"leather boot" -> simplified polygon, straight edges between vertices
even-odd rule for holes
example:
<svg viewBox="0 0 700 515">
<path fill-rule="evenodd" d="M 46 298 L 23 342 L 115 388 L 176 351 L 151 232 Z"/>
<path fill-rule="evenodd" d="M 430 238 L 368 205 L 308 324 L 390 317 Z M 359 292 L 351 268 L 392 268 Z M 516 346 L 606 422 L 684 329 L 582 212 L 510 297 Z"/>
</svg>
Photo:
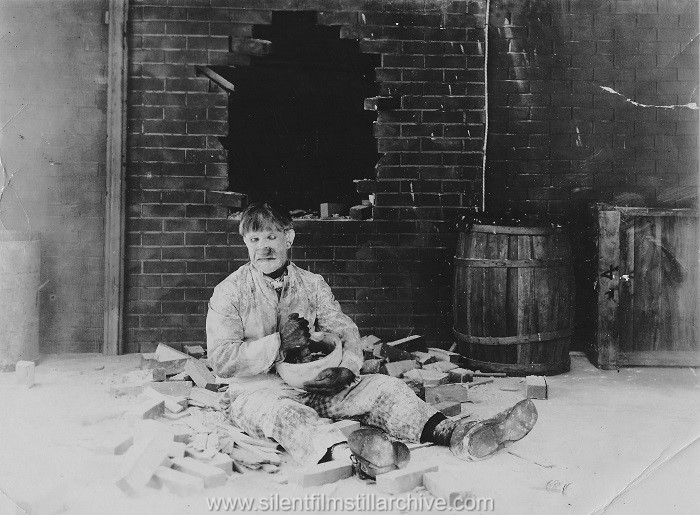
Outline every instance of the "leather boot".
<svg viewBox="0 0 700 515">
<path fill-rule="evenodd" d="M 528 434 L 535 424 L 538 417 L 536 408 L 530 399 L 525 399 L 506 410 L 489 419 L 477 422 L 460 419 L 454 428 L 450 437 L 449 446 L 452 453 L 462 459 L 470 461 L 480 460 L 490 456 L 511 443 L 519 440 Z"/>
<path fill-rule="evenodd" d="M 351 433 L 348 438 L 348 445 L 353 454 L 352 459 L 358 474 L 361 478 L 375 478 L 379 474 L 405 467 L 410 460 L 410 451 L 405 443 L 394 441 L 384 432 L 375 428 L 362 428 Z"/>
</svg>

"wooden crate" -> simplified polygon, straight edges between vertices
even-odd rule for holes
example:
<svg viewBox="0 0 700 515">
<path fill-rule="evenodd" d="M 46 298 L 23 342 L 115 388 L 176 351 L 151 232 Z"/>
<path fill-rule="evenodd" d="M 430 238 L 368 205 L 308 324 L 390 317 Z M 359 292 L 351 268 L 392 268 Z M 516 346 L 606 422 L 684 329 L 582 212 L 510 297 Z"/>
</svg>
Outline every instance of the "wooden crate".
<svg viewBox="0 0 700 515">
<path fill-rule="evenodd" d="M 700 320 L 698 296 L 698 211 L 687 209 L 626 208 L 599 204 L 594 208 L 598 223 L 597 304 L 597 361 L 600 368 L 608 369 L 624 366 L 700 366 L 700 332 L 696 326 Z"/>
</svg>

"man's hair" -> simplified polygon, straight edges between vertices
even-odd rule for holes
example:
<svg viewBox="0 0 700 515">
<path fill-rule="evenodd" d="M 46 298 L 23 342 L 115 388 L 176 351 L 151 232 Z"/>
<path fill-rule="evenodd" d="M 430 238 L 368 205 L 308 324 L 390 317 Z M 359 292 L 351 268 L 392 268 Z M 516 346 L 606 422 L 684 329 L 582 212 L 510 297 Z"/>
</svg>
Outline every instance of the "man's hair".
<svg viewBox="0 0 700 515">
<path fill-rule="evenodd" d="M 243 236 L 250 232 L 256 232 L 273 229 L 285 231 L 293 227 L 292 219 L 289 213 L 285 209 L 278 205 L 271 202 L 260 202 L 252 204 L 246 208 L 242 215 L 239 227 L 239 233 Z"/>
</svg>

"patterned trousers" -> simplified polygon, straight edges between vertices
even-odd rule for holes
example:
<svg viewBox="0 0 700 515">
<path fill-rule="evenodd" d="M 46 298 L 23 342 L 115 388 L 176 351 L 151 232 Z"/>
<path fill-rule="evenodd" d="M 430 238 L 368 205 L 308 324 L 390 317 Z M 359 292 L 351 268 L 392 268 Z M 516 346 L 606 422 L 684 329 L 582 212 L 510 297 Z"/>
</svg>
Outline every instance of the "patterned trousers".
<svg viewBox="0 0 700 515">
<path fill-rule="evenodd" d="M 303 466 L 317 463 L 331 445 L 345 441 L 344 435 L 331 425 L 331 420 L 354 419 L 364 424 L 379 427 L 395 438 L 414 442 L 419 440 L 424 425 L 438 410 L 419 399 L 402 380 L 383 375 L 366 375 L 357 379 L 347 388 L 333 396 L 304 393 L 288 388 L 278 377 L 259 383 L 253 388 L 230 385 L 229 396 L 231 403 L 229 411 L 232 422 L 253 437 L 269 437 L 278 442 L 298 462 Z"/>
</svg>

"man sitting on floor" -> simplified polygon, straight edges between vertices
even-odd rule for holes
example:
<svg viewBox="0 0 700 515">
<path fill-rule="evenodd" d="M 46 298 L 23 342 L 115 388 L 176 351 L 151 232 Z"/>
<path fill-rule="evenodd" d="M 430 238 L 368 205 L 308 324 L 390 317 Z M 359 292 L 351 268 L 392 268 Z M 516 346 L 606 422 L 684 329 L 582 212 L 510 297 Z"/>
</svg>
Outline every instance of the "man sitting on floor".
<svg viewBox="0 0 700 515">
<path fill-rule="evenodd" d="M 327 420 L 353 419 L 381 429 L 393 438 L 414 442 L 432 442 L 449 447 L 454 454 L 465 460 L 481 459 L 491 455 L 509 443 L 521 439 L 531 430 L 538 417 L 532 401 L 525 400 L 490 419 L 479 422 L 464 420 L 452 421 L 419 398 L 402 380 L 384 375 L 359 375 L 363 359 L 358 328 L 352 320 L 342 312 L 328 285 L 320 275 L 301 269 L 288 259 L 295 235 L 291 218 L 288 213 L 269 203 L 256 203 L 247 208 L 241 218 L 239 229 L 248 250 L 250 261 L 217 285 L 209 303 L 206 323 L 208 357 L 217 375 L 231 379 L 228 395 L 230 400 L 230 416 L 233 423 L 252 436 L 273 438 L 303 466 L 348 454 L 346 437 Z M 309 341 L 309 327 L 336 335 L 342 340 L 343 352 L 339 366 L 322 370 L 315 379 L 304 384 L 305 392 L 289 387 L 275 372 L 275 364 L 284 360 L 286 355 L 307 346 Z"/>
</svg>

